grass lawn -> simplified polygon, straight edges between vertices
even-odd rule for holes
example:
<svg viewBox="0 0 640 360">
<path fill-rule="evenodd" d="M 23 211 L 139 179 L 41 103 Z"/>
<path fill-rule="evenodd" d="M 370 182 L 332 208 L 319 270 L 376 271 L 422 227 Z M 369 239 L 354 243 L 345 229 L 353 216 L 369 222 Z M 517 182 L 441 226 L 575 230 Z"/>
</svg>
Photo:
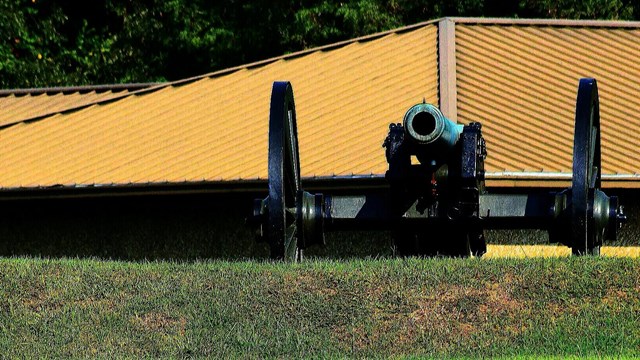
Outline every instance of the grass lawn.
<svg viewBox="0 0 640 360">
<path fill-rule="evenodd" d="M 255 261 L 123 262 L 82 259 L 53 260 L 26 258 L 5 258 L 0 260 L 0 358 L 92 357 L 105 358 L 158 357 L 162 358 L 207 357 L 213 358 L 388 357 L 599 357 L 640 357 L 640 260 L 627 258 L 569 258 L 488 259 L 421 259 L 310 260 L 298 265 Z"/>
</svg>

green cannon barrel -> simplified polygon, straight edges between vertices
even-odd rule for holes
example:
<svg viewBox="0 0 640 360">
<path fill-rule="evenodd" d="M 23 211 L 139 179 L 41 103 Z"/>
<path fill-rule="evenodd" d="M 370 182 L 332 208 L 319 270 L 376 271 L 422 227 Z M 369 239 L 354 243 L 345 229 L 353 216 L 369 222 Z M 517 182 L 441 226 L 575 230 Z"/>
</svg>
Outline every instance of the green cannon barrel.
<svg viewBox="0 0 640 360">
<path fill-rule="evenodd" d="M 416 149 L 420 149 L 419 154 L 426 150 L 433 154 L 436 152 L 448 152 L 455 146 L 463 129 L 463 125 L 454 122 L 446 118 L 436 106 L 423 103 L 412 106 L 406 113 L 403 122 L 405 133 L 416 146 Z"/>
</svg>

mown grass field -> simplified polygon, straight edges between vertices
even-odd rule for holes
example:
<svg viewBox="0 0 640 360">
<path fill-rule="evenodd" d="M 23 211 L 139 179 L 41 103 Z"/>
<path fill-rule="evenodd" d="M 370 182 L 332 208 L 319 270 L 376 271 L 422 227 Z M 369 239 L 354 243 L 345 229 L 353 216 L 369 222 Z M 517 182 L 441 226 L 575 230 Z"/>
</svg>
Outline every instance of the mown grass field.
<svg viewBox="0 0 640 360">
<path fill-rule="evenodd" d="M 0 260 L 0 357 L 13 358 L 126 358 L 137 357 L 160 358 L 214 358 L 423 357 L 434 358 L 459 357 L 640 357 L 640 260 L 628 258 L 561 258 L 490 259 L 401 259 L 309 260 L 299 265 L 258 261 L 121 262 L 92 259 L 69 259 L 7 258 Z"/>
</svg>

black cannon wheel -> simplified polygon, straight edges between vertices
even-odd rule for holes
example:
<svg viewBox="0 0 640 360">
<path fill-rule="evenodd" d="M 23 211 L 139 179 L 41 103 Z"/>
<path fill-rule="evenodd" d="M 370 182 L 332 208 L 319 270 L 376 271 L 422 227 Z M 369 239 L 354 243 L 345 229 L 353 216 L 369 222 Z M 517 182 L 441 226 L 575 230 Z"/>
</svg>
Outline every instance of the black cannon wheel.
<svg viewBox="0 0 640 360">
<path fill-rule="evenodd" d="M 268 211 L 266 235 L 271 249 L 271 258 L 289 261 L 296 261 L 301 259 L 302 253 L 298 246 L 297 201 L 301 188 L 299 158 L 297 134 L 296 115 L 292 86 L 289 82 L 274 82 L 271 96 L 269 126 L 268 175 L 269 196 L 267 202 Z"/>
<path fill-rule="evenodd" d="M 594 200 L 595 190 L 600 188 L 601 182 L 601 169 L 599 100 L 596 80 L 592 78 L 582 78 L 579 83 L 576 107 L 573 159 L 573 172 L 571 196 L 571 211 L 572 251 L 574 255 L 599 255 L 602 238 L 595 228 L 592 205 Z"/>
</svg>

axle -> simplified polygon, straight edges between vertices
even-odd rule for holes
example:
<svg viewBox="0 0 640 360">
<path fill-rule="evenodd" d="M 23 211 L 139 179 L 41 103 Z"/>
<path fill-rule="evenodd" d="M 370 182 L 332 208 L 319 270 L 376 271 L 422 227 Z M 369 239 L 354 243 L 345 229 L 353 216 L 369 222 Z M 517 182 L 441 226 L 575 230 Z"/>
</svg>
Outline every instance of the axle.
<svg viewBox="0 0 640 360">
<path fill-rule="evenodd" d="M 401 216 L 393 216 L 392 210 L 394 202 L 387 193 L 373 193 L 362 195 L 326 195 L 303 192 L 297 207 L 305 245 L 324 244 L 323 233 L 334 231 L 353 231 L 409 229 L 428 232 L 432 226 L 454 227 L 479 226 L 484 229 L 538 229 L 550 231 L 550 242 L 566 243 L 570 236 L 563 229 L 563 225 L 569 216 L 568 191 L 559 192 L 518 194 L 483 194 L 479 196 L 479 213 L 473 217 L 434 216 L 433 212 L 422 209 L 418 201 L 410 205 Z M 594 201 L 594 225 L 605 233 L 608 239 L 614 240 L 616 231 L 627 218 L 622 211 L 618 211 L 618 199 L 614 196 L 609 197 L 599 190 Z M 256 204 L 254 213 L 257 221 L 265 216 L 265 200 L 259 200 Z"/>
</svg>

